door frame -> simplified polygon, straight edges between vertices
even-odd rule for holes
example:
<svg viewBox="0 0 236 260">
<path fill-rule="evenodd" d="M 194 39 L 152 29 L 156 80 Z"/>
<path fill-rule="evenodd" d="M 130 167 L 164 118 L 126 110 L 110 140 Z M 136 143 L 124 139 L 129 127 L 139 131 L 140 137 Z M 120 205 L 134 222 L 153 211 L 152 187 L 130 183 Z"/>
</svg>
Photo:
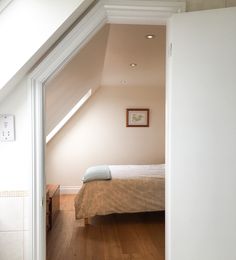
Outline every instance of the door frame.
<svg viewBox="0 0 236 260">
<path fill-rule="evenodd" d="M 46 255 L 45 201 L 45 136 L 44 127 L 45 129 L 44 102 L 44 87 L 46 82 L 57 74 L 106 23 L 134 24 L 164 25 L 168 26 L 167 21 L 172 14 L 186 11 L 186 5 L 185 1 L 179 2 L 140 1 L 126 0 L 119 0 L 109 1 L 98 1 L 90 10 L 40 63 L 38 65 L 28 77 L 28 97 L 30 118 L 31 138 L 30 146 L 31 150 L 32 190 L 32 260 L 45 260 Z M 170 210 L 169 203 L 170 193 L 168 172 L 166 178 L 166 245 L 165 249 L 166 253 L 166 259 L 168 259 L 169 251 Z"/>
</svg>

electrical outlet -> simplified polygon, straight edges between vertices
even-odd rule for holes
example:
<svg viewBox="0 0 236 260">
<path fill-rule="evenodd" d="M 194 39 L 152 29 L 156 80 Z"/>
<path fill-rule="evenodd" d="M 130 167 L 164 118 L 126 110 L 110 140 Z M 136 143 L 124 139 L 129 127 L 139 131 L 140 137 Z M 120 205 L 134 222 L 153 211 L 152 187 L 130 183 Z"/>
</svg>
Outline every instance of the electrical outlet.
<svg viewBox="0 0 236 260">
<path fill-rule="evenodd" d="M 0 115 L 0 141 L 3 142 L 14 141 L 15 139 L 15 131 L 14 120 L 14 116 L 12 115 Z"/>
</svg>

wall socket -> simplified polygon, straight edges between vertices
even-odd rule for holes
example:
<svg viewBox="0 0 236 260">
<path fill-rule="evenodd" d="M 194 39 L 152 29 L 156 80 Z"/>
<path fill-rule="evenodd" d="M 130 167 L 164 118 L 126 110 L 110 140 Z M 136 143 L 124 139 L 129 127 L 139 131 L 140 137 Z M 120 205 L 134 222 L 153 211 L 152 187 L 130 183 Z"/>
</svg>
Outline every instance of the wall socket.
<svg viewBox="0 0 236 260">
<path fill-rule="evenodd" d="M 6 115 L 0 115 L 0 141 L 3 142 L 15 141 L 15 124 L 14 115 L 8 115 L 4 114 Z"/>
</svg>

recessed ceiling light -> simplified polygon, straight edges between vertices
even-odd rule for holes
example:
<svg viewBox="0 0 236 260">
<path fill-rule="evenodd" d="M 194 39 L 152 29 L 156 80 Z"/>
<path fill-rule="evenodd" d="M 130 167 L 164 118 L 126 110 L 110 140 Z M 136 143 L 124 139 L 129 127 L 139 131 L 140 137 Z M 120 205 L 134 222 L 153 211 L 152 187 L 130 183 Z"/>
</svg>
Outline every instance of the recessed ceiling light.
<svg viewBox="0 0 236 260">
<path fill-rule="evenodd" d="M 136 67 L 138 65 L 135 63 L 131 63 L 130 66 L 132 67 Z"/>
<path fill-rule="evenodd" d="M 154 39 L 155 37 L 155 35 L 153 34 L 149 34 L 145 36 L 147 40 L 148 39 Z"/>
<path fill-rule="evenodd" d="M 125 80 L 121 80 L 121 84 L 125 85 L 126 83 L 127 85 L 127 81 Z"/>
</svg>

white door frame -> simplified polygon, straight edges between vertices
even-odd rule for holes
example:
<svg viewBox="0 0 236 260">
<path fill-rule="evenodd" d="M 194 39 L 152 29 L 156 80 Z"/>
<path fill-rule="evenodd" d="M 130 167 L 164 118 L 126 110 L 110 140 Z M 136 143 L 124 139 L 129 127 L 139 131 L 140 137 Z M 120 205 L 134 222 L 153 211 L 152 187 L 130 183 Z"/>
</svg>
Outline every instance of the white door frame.
<svg viewBox="0 0 236 260">
<path fill-rule="evenodd" d="M 46 250 L 45 241 L 45 165 L 44 159 L 45 155 L 44 112 L 44 86 L 47 81 L 58 73 L 80 50 L 95 34 L 101 27 L 107 23 L 134 24 L 166 25 L 168 19 L 172 14 L 185 11 L 186 6 L 185 1 L 181 2 L 138 1 L 130 0 L 102 0 L 97 3 L 59 43 L 40 63 L 28 77 L 28 94 L 31 122 L 32 174 L 33 178 L 32 183 L 32 198 L 33 202 L 32 217 L 32 235 L 33 251 L 32 260 L 45 260 L 45 254 Z M 169 211 L 168 200 L 169 196 L 168 181 L 167 176 L 166 195 L 166 214 L 167 218 L 166 225 L 166 256 L 168 260 L 169 244 L 169 217 L 168 219 Z"/>
</svg>

